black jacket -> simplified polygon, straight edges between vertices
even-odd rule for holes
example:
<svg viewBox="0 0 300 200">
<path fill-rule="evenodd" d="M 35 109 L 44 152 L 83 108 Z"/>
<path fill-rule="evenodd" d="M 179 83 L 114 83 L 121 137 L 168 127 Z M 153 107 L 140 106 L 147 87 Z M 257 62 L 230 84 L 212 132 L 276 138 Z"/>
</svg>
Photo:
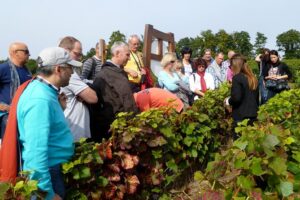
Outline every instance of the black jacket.
<svg viewBox="0 0 300 200">
<path fill-rule="evenodd" d="M 288 67 L 285 63 L 281 62 L 277 62 L 279 63 L 273 64 L 273 67 L 278 67 L 278 71 L 279 75 L 288 75 L 288 79 L 291 79 L 292 77 L 292 75 Z M 272 66 L 271 62 L 270 64 L 269 62 L 264 69 L 263 67 L 263 76 L 264 78 L 268 76 L 269 71 Z"/>
<path fill-rule="evenodd" d="M 232 84 L 231 92 L 231 96 L 229 100 L 229 104 L 232 105 L 232 112 L 233 118 L 235 121 L 239 121 L 248 118 L 255 118 L 257 117 L 258 105 L 259 105 L 258 98 L 258 89 L 254 90 L 250 90 L 247 78 L 244 74 L 240 73 L 233 77 Z"/>
<path fill-rule="evenodd" d="M 117 113 L 122 112 L 132 112 L 137 113 L 138 109 L 135 103 L 134 99 L 129 83 L 126 72 L 122 69 L 116 66 L 110 62 L 106 62 L 102 67 L 101 72 L 97 73 L 92 86 L 91 86 L 96 92 L 99 100 L 97 104 L 92 107 L 93 121 L 96 117 L 96 126 L 100 127 L 106 127 L 103 129 L 108 129 L 110 124 L 112 123 L 115 118 Z M 97 130 L 100 131 L 108 131 L 106 130 Z"/>
</svg>

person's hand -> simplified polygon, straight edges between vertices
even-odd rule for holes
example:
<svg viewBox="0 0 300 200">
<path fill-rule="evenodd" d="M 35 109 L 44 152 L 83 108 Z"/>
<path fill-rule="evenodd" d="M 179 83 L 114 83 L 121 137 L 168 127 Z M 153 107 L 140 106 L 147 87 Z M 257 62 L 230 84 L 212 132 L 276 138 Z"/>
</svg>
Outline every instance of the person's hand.
<svg viewBox="0 0 300 200">
<path fill-rule="evenodd" d="M 10 106 L 5 104 L 0 104 L 0 111 L 4 111 L 9 112 Z"/>
<path fill-rule="evenodd" d="M 142 68 L 140 73 L 141 75 L 146 74 L 146 70 L 143 68 Z"/>
<path fill-rule="evenodd" d="M 58 99 L 61 106 L 64 111 L 67 105 L 67 96 L 63 93 L 61 93 L 58 95 Z"/>
<path fill-rule="evenodd" d="M 55 194 L 54 198 L 51 200 L 62 200 L 62 198 L 57 194 Z"/>
<path fill-rule="evenodd" d="M 138 73 L 134 71 L 130 71 L 129 74 L 131 77 L 136 78 L 138 77 Z"/>
</svg>

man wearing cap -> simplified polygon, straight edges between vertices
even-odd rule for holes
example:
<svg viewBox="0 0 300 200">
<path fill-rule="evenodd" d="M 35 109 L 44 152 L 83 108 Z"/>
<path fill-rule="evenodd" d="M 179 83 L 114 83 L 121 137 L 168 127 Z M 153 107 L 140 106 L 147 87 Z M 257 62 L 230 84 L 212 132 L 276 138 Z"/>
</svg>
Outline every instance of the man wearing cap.
<svg viewBox="0 0 300 200">
<path fill-rule="evenodd" d="M 47 192 L 46 200 L 62 199 L 65 195 L 63 178 L 61 172 L 61 163 L 67 162 L 72 156 L 74 151 L 73 138 L 64 115 L 62 108 L 58 100 L 59 88 L 68 85 L 73 70 L 73 66 L 77 67 L 83 65 L 79 61 L 72 60 L 68 52 L 62 48 L 59 47 L 45 48 L 39 55 L 37 60 L 38 66 L 38 76 L 29 84 L 20 97 L 17 107 L 17 119 L 19 132 L 19 136 L 22 152 L 23 166 L 23 170 L 30 172 L 30 179 L 38 180 L 38 187 L 43 191 Z"/>
<path fill-rule="evenodd" d="M 64 113 L 69 125 L 75 141 L 78 141 L 81 137 L 87 138 L 91 138 L 90 127 L 90 117 L 88 108 L 85 103 L 92 104 L 97 103 L 98 99 L 95 91 L 88 86 L 85 82 L 79 78 L 78 70 L 78 66 L 70 78 L 69 84 L 61 89 L 61 92 L 65 94 L 67 98 L 67 105 Z M 80 61 L 82 54 L 82 46 L 79 40 L 71 36 L 65 36 L 60 42 L 59 46 L 63 48 L 69 52 L 71 57 L 75 60 Z"/>
<path fill-rule="evenodd" d="M 5 130 L 8 114 L 10 107 L 11 102 L 14 95 L 18 87 L 24 82 L 31 79 L 31 74 L 25 65 L 30 55 L 27 45 L 21 42 L 15 42 L 10 45 L 9 50 L 9 58 L 7 62 L 0 64 L 0 139 L 2 138 Z"/>
</svg>

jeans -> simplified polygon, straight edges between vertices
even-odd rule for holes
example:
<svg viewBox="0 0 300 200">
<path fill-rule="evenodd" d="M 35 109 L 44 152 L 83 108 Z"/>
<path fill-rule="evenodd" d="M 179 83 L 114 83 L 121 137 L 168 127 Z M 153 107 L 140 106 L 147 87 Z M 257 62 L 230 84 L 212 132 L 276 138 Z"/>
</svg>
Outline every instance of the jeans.
<svg viewBox="0 0 300 200">
<path fill-rule="evenodd" d="M 49 167 L 49 170 L 51 178 L 52 187 L 54 191 L 54 193 L 58 195 L 63 199 L 64 199 L 65 195 L 65 187 L 63 177 L 63 175 L 61 171 L 61 164 L 56 165 L 51 167 Z M 31 198 L 31 200 L 37 200 L 37 196 L 35 195 L 34 194 Z"/>
<path fill-rule="evenodd" d="M 265 77 L 261 76 L 259 78 L 259 83 L 260 99 L 260 105 L 264 104 L 265 102 L 266 104 L 268 92 L 267 88 L 265 88 L 264 83 L 264 78 Z"/>
<path fill-rule="evenodd" d="M 60 196 L 62 198 L 66 197 L 65 196 L 65 187 L 63 177 L 63 175 L 61 171 L 61 164 L 56 165 L 51 167 L 49 167 L 49 173 L 50 171 L 52 185 L 54 192 Z"/>
</svg>

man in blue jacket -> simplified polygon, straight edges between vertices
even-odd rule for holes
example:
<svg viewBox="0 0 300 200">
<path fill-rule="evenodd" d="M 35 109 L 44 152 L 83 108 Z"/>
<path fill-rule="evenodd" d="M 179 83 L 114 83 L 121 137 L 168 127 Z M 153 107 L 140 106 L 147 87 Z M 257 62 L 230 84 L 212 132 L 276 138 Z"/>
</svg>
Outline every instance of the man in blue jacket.
<svg viewBox="0 0 300 200">
<path fill-rule="evenodd" d="M 27 45 L 23 43 L 19 42 L 15 42 L 10 45 L 9 50 L 9 59 L 5 62 L 0 65 L 0 139 L 3 138 L 4 131 L 5 131 L 8 114 L 10 107 L 11 102 L 14 95 L 18 87 L 24 82 L 31 79 L 31 74 L 25 65 L 30 55 Z"/>
<path fill-rule="evenodd" d="M 59 102 L 58 97 L 60 88 L 68 85 L 73 70 L 73 66 L 80 67 L 82 63 L 71 59 L 69 53 L 61 47 L 53 47 L 42 50 L 37 60 L 38 66 L 38 76 L 29 84 L 20 97 L 17 107 L 17 119 L 22 152 L 23 166 L 23 170 L 30 171 L 30 179 L 38 180 L 38 187 L 43 191 L 47 192 L 46 200 L 63 199 L 65 194 L 64 185 L 61 169 L 61 164 L 68 161 L 73 154 L 74 149 L 73 138 L 64 115 L 62 107 Z"/>
</svg>

